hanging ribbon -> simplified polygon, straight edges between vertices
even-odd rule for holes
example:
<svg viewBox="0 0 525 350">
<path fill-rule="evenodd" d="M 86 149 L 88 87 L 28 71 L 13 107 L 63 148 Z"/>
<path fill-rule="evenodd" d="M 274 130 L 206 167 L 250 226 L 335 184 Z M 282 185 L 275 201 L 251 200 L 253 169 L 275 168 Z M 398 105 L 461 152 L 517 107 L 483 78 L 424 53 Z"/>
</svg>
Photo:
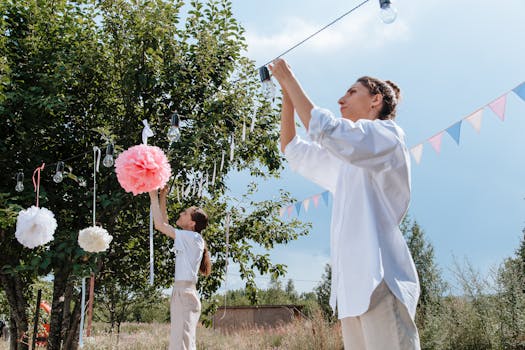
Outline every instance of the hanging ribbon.
<svg viewBox="0 0 525 350">
<path fill-rule="evenodd" d="M 246 140 L 246 125 L 245 118 L 243 118 L 242 136 L 241 138 L 242 142 L 245 142 Z"/>
<path fill-rule="evenodd" d="M 234 158 L 235 142 L 234 134 L 232 133 L 230 136 L 230 163 L 233 162 Z"/>
<path fill-rule="evenodd" d="M 93 147 L 94 157 L 93 179 L 94 182 L 93 187 L 93 226 L 97 225 L 96 224 L 96 185 L 97 187 L 96 178 L 96 173 L 99 172 L 100 161 L 101 155 L 101 150 L 96 146 Z"/>
<path fill-rule="evenodd" d="M 211 184 L 212 182 L 212 186 L 215 185 L 216 171 L 216 161 L 214 161 L 214 165 L 213 170 L 212 179 Z"/>
<path fill-rule="evenodd" d="M 154 136 L 154 133 L 150 127 L 147 120 L 145 118 L 143 121 L 144 127 L 142 131 L 142 141 L 144 145 L 147 145 L 148 139 L 149 137 Z"/>
<path fill-rule="evenodd" d="M 42 165 L 34 170 L 33 176 L 32 178 L 34 186 L 34 190 L 36 193 L 36 207 L 39 207 L 39 196 L 40 178 L 41 172 L 44 168 L 45 167 L 45 163 L 42 163 Z M 37 175 L 37 180 L 35 180 L 35 175 Z"/>
<path fill-rule="evenodd" d="M 153 286 L 154 278 L 154 258 L 153 227 L 153 217 L 152 212 L 150 206 L 150 215 L 149 230 L 150 252 L 150 275 L 149 284 Z M 149 137 L 154 136 L 154 132 L 151 129 L 146 119 L 143 120 L 144 127 L 142 131 L 142 141 L 144 145 L 147 145 L 148 139 Z"/>
<path fill-rule="evenodd" d="M 219 172 L 222 172 L 223 171 L 225 156 L 225 152 L 226 151 L 222 150 L 221 161 L 220 165 Z"/>
<path fill-rule="evenodd" d="M 83 277 L 82 280 L 82 286 L 81 307 L 80 323 L 79 334 L 79 347 L 82 348 L 83 346 L 83 333 L 85 314 L 85 296 L 86 292 L 85 277 Z"/>
<path fill-rule="evenodd" d="M 227 303 L 227 281 L 228 267 L 229 245 L 229 237 L 230 217 L 230 213 L 228 212 L 226 213 L 225 222 L 226 246 L 225 261 L 225 272 L 224 287 L 225 291 L 224 298 L 224 303 L 223 314 L 219 320 L 221 320 L 225 317 L 226 313 Z"/>
<path fill-rule="evenodd" d="M 152 211 L 150 206 L 150 215 L 149 230 L 150 236 L 149 234 L 150 250 L 150 256 L 149 260 L 150 266 L 150 277 L 149 282 L 150 286 L 152 286 L 154 282 L 154 251 L 153 232 L 154 234 L 153 225 L 153 216 Z"/>
</svg>

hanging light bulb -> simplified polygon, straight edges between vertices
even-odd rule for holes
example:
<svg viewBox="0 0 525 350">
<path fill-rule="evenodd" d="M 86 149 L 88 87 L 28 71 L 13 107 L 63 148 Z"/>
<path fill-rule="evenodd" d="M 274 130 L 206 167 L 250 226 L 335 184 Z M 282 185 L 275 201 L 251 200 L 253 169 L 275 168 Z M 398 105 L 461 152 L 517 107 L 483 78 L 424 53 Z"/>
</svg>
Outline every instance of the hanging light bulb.
<svg viewBox="0 0 525 350">
<path fill-rule="evenodd" d="M 63 161 L 59 161 L 57 164 L 56 171 L 55 175 L 53 176 L 53 180 L 55 183 L 59 183 L 63 181 L 64 163 Z"/>
<path fill-rule="evenodd" d="M 394 22 L 396 20 L 397 16 L 397 11 L 392 5 L 391 1 L 389 0 L 379 0 L 380 6 L 380 13 L 379 15 L 381 19 L 385 24 L 389 24 Z"/>
<path fill-rule="evenodd" d="M 113 166 L 114 162 L 113 154 L 114 152 L 114 147 L 112 143 L 109 143 L 106 148 L 106 154 L 103 160 L 103 165 L 108 168 Z"/>
<path fill-rule="evenodd" d="M 179 117 L 177 113 L 178 112 L 174 112 L 171 117 L 171 124 L 167 134 L 167 137 L 170 143 L 174 142 L 178 142 L 180 139 L 181 135 L 179 127 Z"/>
<path fill-rule="evenodd" d="M 269 71 L 267 67 L 263 66 L 259 68 L 259 72 L 260 78 L 262 85 L 262 91 L 265 98 L 273 100 L 275 97 L 276 93 L 276 89 L 275 85 L 271 79 Z"/>
<path fill-rule="evenodd" d="M 16 178 L 17 182 L 16 187 L 15 185 L 15 190 L 18 192 L 22 192 L 24 189 L 23 180 L 24 182 L 24 173 L 21 171 L 20 170 L 17 174 Z"/>
</svg>

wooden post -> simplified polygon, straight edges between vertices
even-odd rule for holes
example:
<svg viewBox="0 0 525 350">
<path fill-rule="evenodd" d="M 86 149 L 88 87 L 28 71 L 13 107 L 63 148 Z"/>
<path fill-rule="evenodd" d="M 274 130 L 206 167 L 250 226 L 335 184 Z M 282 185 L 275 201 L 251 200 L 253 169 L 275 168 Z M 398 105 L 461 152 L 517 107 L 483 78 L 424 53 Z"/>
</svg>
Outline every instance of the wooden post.
<svg viewBox="0 0 525 350">
<path fill-rule="evenodd" d="M 38 332 L 38 328 L 39 314 L 42 291 L 42 290 L 39 289 L 37 295 L 36 309 L 35 310 L 34 324 L 31 349 L 34 349 L 36 344 L 36 340 Z"/>
<path fill-rule="evenodd" d="M 91 334 L 92 319 L 93 311 L 94 291 L 95 279 L 94 273 L 92 273 L 90 279 L 89 299 L 88 303 L 87 324 L 86 336 L 89 337 Z"/>
</svg>

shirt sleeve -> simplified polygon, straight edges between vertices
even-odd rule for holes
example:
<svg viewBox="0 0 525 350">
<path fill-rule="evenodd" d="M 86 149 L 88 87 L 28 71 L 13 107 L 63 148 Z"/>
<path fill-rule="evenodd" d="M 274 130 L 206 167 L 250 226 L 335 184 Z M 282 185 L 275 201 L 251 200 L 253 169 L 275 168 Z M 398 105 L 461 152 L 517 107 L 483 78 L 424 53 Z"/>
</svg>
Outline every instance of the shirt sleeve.
<svg viewBox="0 0 525 350">
<path fill-rule="evenodd" d="M 297 172 L 306 178 L 310 180 L 334 194 L 337 182 L 337 177 L 342 163 L 341 160 L 334 156 L 324 149 L 318 144 L 301 139 L 297 134 L 288 144 L 285 148 L 285 155 L 293 171 Z"/>
<path fill-rule="evenodd" d="M 356 122 L 342 118 L 335 118 L 332 113 L 327 110 L 315 107 L 311 112 L 312 116 L 309 125 L 308 133 L 311 139 L 319 144 L 330 153 L 339 158 L 356 166 L 376 170 L 380 170 L 392 165 L 391 163 L 394 159 L 394 151 L 400 147 L 402 143 L 398 136 L 393 130 L 396 127 L 389 128 L 383 125 L 382 121 L 375 121 L 362 119 Z"/>
</svg>

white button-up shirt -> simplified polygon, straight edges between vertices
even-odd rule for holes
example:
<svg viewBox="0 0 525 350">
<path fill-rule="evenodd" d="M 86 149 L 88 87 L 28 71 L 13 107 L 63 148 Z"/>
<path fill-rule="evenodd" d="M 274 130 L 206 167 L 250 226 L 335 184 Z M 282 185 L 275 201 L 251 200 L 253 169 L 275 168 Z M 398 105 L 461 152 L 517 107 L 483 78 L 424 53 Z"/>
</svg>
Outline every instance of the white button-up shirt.
<svg viewBox="0 0 525 350">
<path fill-rule="evenodd" d="M 358 316 L 367 311 L 372 293 L 383 279 L 393 293 L 407 308 L 410 315 L 414 318 L 419 294 L 419 283 L 415 266 L 408 248 L 400 230 L 399 225 L 408 208 L 410 196 L 410 158 L 404 140 L 404 131 L 391 120 L 359 120 L 355 122 L 341 118 L 336 118 L 327 110 L 313 108 L 308 133 L 311 141 L 306 141 L 297 136 L 285 147 L 285 155 L 292 169 L 333 193 L 333 203 L 331 225 L 331 256 L 332 278 L 330 304 L 333 309 L 337 306 L 339 318 Z"/>
</svg>

